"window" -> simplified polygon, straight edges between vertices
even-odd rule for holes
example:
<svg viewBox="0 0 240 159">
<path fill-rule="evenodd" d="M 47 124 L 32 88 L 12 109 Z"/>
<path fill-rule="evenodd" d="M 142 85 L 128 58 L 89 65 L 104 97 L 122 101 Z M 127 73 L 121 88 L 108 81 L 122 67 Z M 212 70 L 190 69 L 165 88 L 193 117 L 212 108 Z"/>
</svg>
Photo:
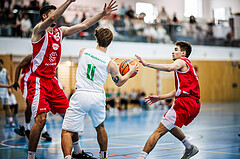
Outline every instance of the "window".
<svg viewBox="0 0 240 159">
<path fill-rule="evenodd" d="M 146 3 L 138 2 L 136 4 L 136 14 L 139 15 L 142 13 L 145 13 L 146 15 L 144 19 L 145 22 L 148 23 L 152 23 L 156 18 L 158 13 L 157 8 L 150 3 Z"/>
<path fill-rule="evenodd" d="M 192 15 L 195 17 L 201 18 L 203 15 L 202 10 L 203 12 L 202 0 L 184 0 L 184 16 L 186 17 L 190 17 Z"/>
</svg>

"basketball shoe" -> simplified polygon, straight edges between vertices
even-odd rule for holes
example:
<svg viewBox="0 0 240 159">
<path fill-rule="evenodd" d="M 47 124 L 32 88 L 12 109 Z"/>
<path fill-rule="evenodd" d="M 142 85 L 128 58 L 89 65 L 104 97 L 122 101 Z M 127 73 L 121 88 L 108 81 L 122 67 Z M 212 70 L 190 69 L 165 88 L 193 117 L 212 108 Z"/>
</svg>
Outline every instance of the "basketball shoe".
<svg viewBox="0 0 240 159">
<path fill-rule="evenodd" d="M 92 155 L 89 155 L 82 150 L 82 153 L 76 154 L 73 152 L 72 154 L 72 158 L 75 159 L 96 159 L 98 158 L 94 158 L 93 155 L 94 154 L 88 153 Z"/>
<path fill-rule="evenodd" d="M 200 151 L 198 149 L 196 146 L 192 145 L 190 149 L 185 149 L 185 152 L 182 158 L 180 159 L 189 159 Z"/>
<path fill-rule="evenodd" d="M 48 133 L 49 132 L 44 132 L 46 133 L 42 133 L 41 139 L 44 141 L 52 141 L 52 139 Z"/>
<path fill-rule="evenodd" d="M 25 130 L 24 126 L 19 125 L 19 127 L 14 129 L 14 132 L 19 135 L 21 136 L 25 136 L 25 132 L 24 134 Z"/>
</svg>

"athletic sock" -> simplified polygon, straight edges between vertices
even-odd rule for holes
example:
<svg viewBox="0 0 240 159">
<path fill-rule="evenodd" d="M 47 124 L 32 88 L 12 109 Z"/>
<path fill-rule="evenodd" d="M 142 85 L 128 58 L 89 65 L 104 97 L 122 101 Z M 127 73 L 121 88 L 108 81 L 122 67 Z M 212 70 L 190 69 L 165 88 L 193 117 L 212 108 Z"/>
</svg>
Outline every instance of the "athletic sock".
<svg viewBox="0 0 240 159">
<path fill-rule="evenodd" d="M 9 123 L 13 122 L 13 118 L 11 117 L 7 117 L 7 119 L 9 122 Z"/>
<path fill-rule="evenodd" d="M 75 142 L 73 142 L 74 154 L 78 154 L 83 152 L 82 151 L 80 147 L 80 143 L 79 140 Z"/>
<path fill-rule="evenodd" d="M 186 137 L 181 141 L 187 149 L 190 149 L 192 145 L 187 139 Z"/>
<path fill-rule="evenodd" d="M 143 151 L 142 151 L 138 159 L 146 159 L 146 158 L 148 154 L 149 153 L 147 153 Z"/>
<path fill-rule="evenodd" d="M 67 155 L 67 157 L 66 155 L 64 159 L 72 159 L 71 155 Z"/>
<path fill-rule="evenodd" d="M 28 151 L 28 159 L 35 159 L 35 152 L 31 151 Z"/>
<path fill-rule="evenodd" d="M 25 131 L 28 130 L 32 129 L 30 127 L 30 123 L 25 123 L 24 125 Z"/>
<path fill-rule="evenodd" d="M 107 151 L 100 151 L 100 159 L 103 159 L 108 158 L 108 154 Z"/>
<path fill-rule="evenodd" d="M 42 131 L 42 133 L 48 132 L 47 131 L 46 125 L 45 125 Z"/>
</svg>

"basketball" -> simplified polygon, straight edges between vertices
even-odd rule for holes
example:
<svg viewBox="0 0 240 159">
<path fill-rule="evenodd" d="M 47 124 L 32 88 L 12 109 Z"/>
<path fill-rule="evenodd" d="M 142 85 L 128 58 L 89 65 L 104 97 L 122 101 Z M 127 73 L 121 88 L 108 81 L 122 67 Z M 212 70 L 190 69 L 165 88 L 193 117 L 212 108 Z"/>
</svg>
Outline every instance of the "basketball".
<svg viewBox="0 0 240 159">
<path fill-rule="evenodd" d="M 129 64 L 133 65 L 137 64 L 137 62 L 133 60 L 129 59 L 126 59 L 122 61 L 119 66 L 119 71 L 122 76 L 124 76 L 129 70 L 128 61 L 129 63 Z M 130 77 L 131 78 L 135 76 L 137 74 L 138 70 L 137 68 L 137 71 L 133 73 Z"/>
</svg>

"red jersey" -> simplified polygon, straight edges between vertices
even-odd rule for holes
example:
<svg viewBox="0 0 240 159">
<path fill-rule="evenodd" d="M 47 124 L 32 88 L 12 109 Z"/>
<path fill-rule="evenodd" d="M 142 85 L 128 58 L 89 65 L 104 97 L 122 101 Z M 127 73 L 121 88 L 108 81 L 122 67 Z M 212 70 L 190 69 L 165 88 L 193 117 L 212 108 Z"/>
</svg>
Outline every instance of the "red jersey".
<svg viewBox="0 0 240 159">
<path fill-rule="evenodd" d="M 198 78 L 192 65 L 188 58 L 181 58 L 187 65 L 188 66 L 188 70 L 185 72 L 175 71 L 175 80 L 176 94 L 176 98 L 182 95 L 190 95 L 197 98 L 198 99 L 200 99 L 200 89 L 199 85 Z"/>
<path fill-rule="evenodd" d="M 61 54 L 61 50 L 62 34 L 61 30 L 57 28 L 53 28 L 53 32 L 51 33 L 46 30 L 46 32 L 44 36 L 37 42 L 32 42 L 33 48 L 33 57 L 32 64 L 31 68 L 34 75 L 50 78 L 54 77 L 55 71 L 56 68 L 60 60 Z"/>
</svg>

